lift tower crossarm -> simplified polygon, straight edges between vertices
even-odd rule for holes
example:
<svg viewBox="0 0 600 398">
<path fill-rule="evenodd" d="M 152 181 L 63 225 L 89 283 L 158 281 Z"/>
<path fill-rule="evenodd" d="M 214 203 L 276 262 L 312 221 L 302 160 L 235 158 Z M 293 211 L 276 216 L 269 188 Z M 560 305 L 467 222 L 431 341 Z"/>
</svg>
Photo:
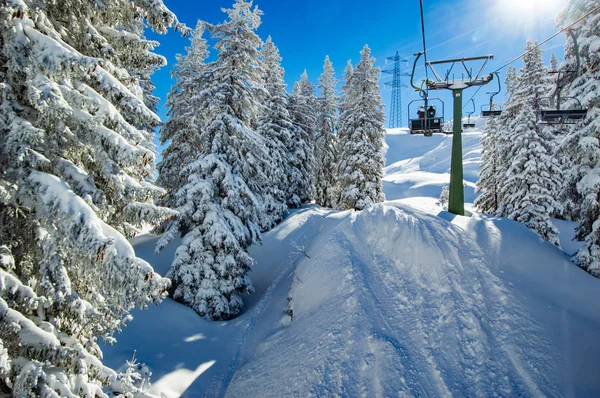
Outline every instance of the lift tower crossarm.
<svg viewBox="0 0 600 398">
<path fill-rule="evenodd" d="M 490 82 L 493 78 L 492 74 L 482 77 L 481 75 L 488 61 L 493 59 L 493 55 L 488 55 L 486 56 L 474 57 L 427 62 L 427 66 L 428 66 L 436 78 L 436 81 L 432 80 L 428 80 L 426 83 L 429 89 L 456 89 L 484 85 Z M 456 63 L 462 64 L 468 78 L 458 79 L 450 81 L 449 78 L 451 71 Z M 467 67 L 465 62 L 475 61 L 479 61 L 484 60 L 485 61 L 474 78 L 472 72 Z M 445 75 L 445 79 L 442 79 L 435 69 L 434 65 L 441 65 L 443 64 L 451 64 Z"/>
</svg>

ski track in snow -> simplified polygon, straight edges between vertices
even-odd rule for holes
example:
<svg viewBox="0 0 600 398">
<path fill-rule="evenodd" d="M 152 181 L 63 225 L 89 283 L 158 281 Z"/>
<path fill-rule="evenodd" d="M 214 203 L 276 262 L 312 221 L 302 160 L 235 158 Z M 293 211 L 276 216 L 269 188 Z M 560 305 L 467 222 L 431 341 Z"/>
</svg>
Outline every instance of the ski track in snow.
<svg viewBox="0 0 600 398">
<path fill-rule="evenodd" d="M 213 386 L 209 387 L 207 395 L 218 397 L 224 397 L 227 391 L 230 382 L 243 359 L 244 351 L 248 338 L 253 331 L 257 322 L 263 314 L 272 300 L 273 292 L 287 276 L 289 276 L 298 262 L 302 261 L 304 257 L 304 253 L 296 253 L 295 258 L 291 254 L 288 259 L 280 264 L 280 268 L 283 268 L 279 274 L 273 281 L 257 304 L 244 315 L 246 326 L 236 344 L 236 349 L 227 371 L 221 382 L 217 382 L 218 387 L 215 387 L 215 381 L 213 381 Z M 312 217 L 317 217 L 324 219 L 332 211 L 326 210 L 319 210 L 318 215 L 310 214 L 303 216 L 302 226 Z M 293 229 L 283 227 L 275 230 L 277 237 L 281 239 L 288 238 Z M 297 244 L 294 238 L 290 244 Z M 306 235 L 301 236 L 306 240 Z M 211 389 L 214 393 L 210 393 Z"/>
<path fill-rule="evenodd" d="M 225 375 L 221 384 L 220 392 L 214 396 L 221 397 L 225 396 L 228 386 L 235 372 L 239 366 L 240 358 L 242 354 L 243 348 L 249 335 L 255 326 L 257 319 L 264 311 L 271 299 L 273 290 L 281 281 L 285 275 L 289 273 L 291 266 L 287 266 L 280 274 L 266 292 L 259 302 L 248 314 L 245 320 L 246 326 L 243 333 L 237 342 L 234 356 L 230 363 L 227 374 Z"/>
<path fill-rule="evenodd" d="M 325 256 L 322 261 L 307 261 L 299 265 L 300 280 L 315 272 L 322 283 L 338 281 L 342 286 L 326 285 L 332 293 L 318 306 L 308 304 L 307 313 L 298 313 L 286 335 L 281 333 L 265 341 L 266 348 L 251 362 L 240 369 L 232 381 L 228 396 L 240 396 L 243 392 L 265 396 L 389 396 L 393 395 L 468 396 L 552 395 L 553 385 L 544 375 L 549 358 L 542 358 L 534 364 L 524 362 L 549 349 L 541 340 L 528 349 L 510 336 L 524 323 L 532 334 L 539 327 L 525 318 L 517 303 L 511 303 L 502 282 L 485 266 L 486 257 L 460 229 L 432 217 L 425 223 L 426 215 L 416 215 L 407 209 L 382 206 L 348 220 L 336 227 L 316 256 Z M 306 280 L 292 288 L 292 295 L 302 300 L 314 292 L 303 291 L 303 285 L 314 286 Z M 279 357 L 288 352 L 301 358 L 310 358 L 309 365 L 300 366 Z M 331 264 L 328 253 L 333 252 L 341 265 L 331 270 L 335 277 L 320 269 L 323 264 Z M 328 300 L 337 303 L 337 317 L 332 320 Z M 315 335 L 303 323 L 325 328 Z M 322 343 L 327 355 L 321 359 L 318 353 Z M 282 377 L 290 383 L 283 386 L 278 383 Z M 278 378 L 270 379 L 277 368 Z M 468 252 L 461 252 L 466 247 L 472 247 Z M 305 353 L 303 346 L 312 350 Z"/>
</svg>

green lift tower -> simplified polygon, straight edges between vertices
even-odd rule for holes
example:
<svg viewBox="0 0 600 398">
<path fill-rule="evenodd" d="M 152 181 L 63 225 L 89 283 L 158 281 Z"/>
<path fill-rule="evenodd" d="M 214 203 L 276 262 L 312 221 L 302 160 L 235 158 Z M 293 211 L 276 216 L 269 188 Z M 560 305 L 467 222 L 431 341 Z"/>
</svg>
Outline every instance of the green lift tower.
<svg viewBox="0 0 600 398">
<path fill-rule="evenodd" d="M 453 123 L 453 137 L 451 161 L 451 173 L 449 195 L 448 211 L 453 214 L 464 215 L 463 159 L 462 152 L 462 122 L 463 92 L 466 88 L 485 85 L 492 81 L 494 76 L 493 74 L 482 76 L 483 69 L 489 60 L 493 59 L 493 55 L 486 56 L 456 59 L 438 61 L 426 62 L 426 66 L 430 69 L 435 77 L 435 79 L 429 79 L 425 82 L 428 89 L 433 90 L 447 89 L 452 91 L 454 100 Z M 484 61 L 477 74 L 473 74 L 472 70 L 467 67 L 467 62 Z M 456 64 L 461 64 L 465 70 L 461 74 L 461 78 L 457 79 L 452 73 L 453 69 Z M 443 79 L 435 69 L 435 65 L 449 65 Z"/>
</svg>

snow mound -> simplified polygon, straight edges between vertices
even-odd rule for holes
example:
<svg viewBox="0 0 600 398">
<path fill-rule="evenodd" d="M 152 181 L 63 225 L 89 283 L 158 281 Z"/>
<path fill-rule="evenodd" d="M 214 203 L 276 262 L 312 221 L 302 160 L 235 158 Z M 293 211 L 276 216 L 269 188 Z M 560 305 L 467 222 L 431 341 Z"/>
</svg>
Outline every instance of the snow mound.
<svg viewBox="0 0 600 398">
<path fill-rule="evenodd" d="M 297 266 L 290 292 L 293 320 L 289 325 L 275 330 L 258 345 L 250 360 L 235 373 L 226 396 L 438 396 L 442 395 L 477 396 L 556 395 L 564 380 L 560 351 L 543 325 L 535 320 L 529 304 L 522 302 L 520 295 L 493 265 L 493 251 L 489 244 L 480 247 L 471 234 L 442 218 L 418 212 L 407 206 L 379 205 L 367 211 L 353 213 L 313 243 L 307 257 Z M 587 280 L 589 286 L 598 291 L 600 284 L 571 265 L 570 275 Z M 560 253 L 542 242 L 536 242 L 553 253 L 560 263 Z M 600 316 L 596 312 L 591 325 L 600 326 Z M 599 343 L 593 343 L 593 352 L 599 353 Z"/>
</svg>

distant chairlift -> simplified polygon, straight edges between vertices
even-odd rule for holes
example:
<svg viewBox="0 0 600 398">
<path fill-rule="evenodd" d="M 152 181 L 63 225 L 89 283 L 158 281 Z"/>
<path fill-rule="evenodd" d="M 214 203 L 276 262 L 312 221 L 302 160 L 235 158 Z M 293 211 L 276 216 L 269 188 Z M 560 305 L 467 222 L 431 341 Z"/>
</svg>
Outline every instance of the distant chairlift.
<svg viewBox="0 0 600 398">
<path fill-rule="evenodd" d="M 502 112 L 500 104 L 494 103 L 493 98 L 501 92 L 501 84 L 498 72 L 493 73 L 497 81 L 498 85 L 498 90 L 494 92 L 489 92 L 485 94 L 490 95 L 490 101 L 488 107 L 488 109 L 484 110 L 485 105 L 482 105 L 481 110 L 481 116 L 485 118 L 488 117 L 493 117 L 500 116 Z"/>
<path fill-rule="evenodd" d="M 579 99 L 572 97 L 561 97 L 562 88 L 566 85 L 564 83 L 566 75 L 576 73 L 576 71 L 550 71 L 549 73 L 558 75 L 556 82 L 555 97 L 546 97 L 540 98 L 538 105 L 540 109 L 540 124 L 575 124 L 586 116 L 588 109 L 584 109 Z M 563 102 L 569 104 L 569 109 L 562 109 Z"/>
<path fill-rule="evenodd" d="M 572 97 L 561 97 L 561 92 L 566 84 L 566 76 L 572 74 L 577 75 L 580 70 L 581 63 L 580 58 L 577 37 L 571 29 L 567 32 L 572 38 L 577 61 L 577 69 L 573 71 L 550 71 L 551 74 L 557 74 L 556 82 L 555 97 L 546 97 L 540 99 L 542 103 L 538 104 L 540 109 L 540 123 L 545 124 L 575 124 L 585 117 L 588 109 L 584 109 L 578 98 Z M 571 109 L 561 109 L 561 104 L 565 99 Z M 544 105 L 549 103 L 555 107 L 545 107 Z M 554 99 L 554 104 L 551 103 Z"/>
<path fill-rule="evenodd" d="M 474 99 L 472 99 L 468 102 L 472 103 L 473 110 L 470 112 L 468 112 L 468 122 L 463 124 L 463 128 L 473 128 L 475 127 L 475 123 L 471 123 L 470 118 L 472 114 L 476 112 L 475 104 Z"/>
</svg>

